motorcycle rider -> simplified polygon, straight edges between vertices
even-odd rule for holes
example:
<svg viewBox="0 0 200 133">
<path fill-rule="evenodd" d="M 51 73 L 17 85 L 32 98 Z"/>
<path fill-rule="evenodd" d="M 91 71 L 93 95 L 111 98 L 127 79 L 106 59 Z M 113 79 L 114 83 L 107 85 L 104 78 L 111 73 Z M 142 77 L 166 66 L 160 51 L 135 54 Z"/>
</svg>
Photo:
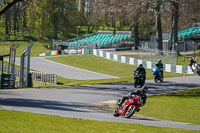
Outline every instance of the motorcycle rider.
<svg viewBox="0 0 200 133">
<path fill-rule="evenodd" d="M 136 70 L 135 69 L 135 73 L 137 70 L 139 75 L 140 73 L 142 76 L 143 79 L 144 77 L 143 81 L 145 82 L 146 78 L 146 71 L 142 64 L 140 64 Z"/>
<path fill-rule="evenodd" d="M 192 71 L 194 72 L 193 67 L 192 69 L 193 64 L 194 66 L 196 62 L 192 57 L 190 60 L 190 64 L 189 65 Z"/>
<path fill-rule="evenodd" d="M 160 58 L 155 65 L 157 67 L 158 67 L 161 72 L 163 78 L 163 64 Z"/>
<path fill-rule="evenodd" d="M 146 92 L 147 94 L 148 88 L 147 87 L 143 87 L 142 90 L 137 90 L 133 92 L 131 92 L 127 95 L 129 96 L 124 96 L 121 98 L 123 99 L 118 102 L 118 106 L 122 106 L 122 105 L 125 101 L 126 100 L 130 98 L 132 98 L 133 95 L 136 95 L 141 96 L 142 101 L 142 105 L 143 107 L 146 103 L 147 97 Z M 140 108 L 136 109 L 137 112 L 141 111 L 140 110 Z"/>
</svg>

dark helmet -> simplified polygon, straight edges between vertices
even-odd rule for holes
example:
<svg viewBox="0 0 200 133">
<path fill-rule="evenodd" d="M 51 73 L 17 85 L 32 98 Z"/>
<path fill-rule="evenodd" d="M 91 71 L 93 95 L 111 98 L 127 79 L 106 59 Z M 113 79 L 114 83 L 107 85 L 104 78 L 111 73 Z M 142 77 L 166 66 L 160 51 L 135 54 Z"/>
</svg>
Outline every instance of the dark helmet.
<svg viewBox="0 0 200 133">
<path fill-rule="evenodd" d="M 148 92 L 148 88 L 147 87 L 143 87 L 142 89 L 142 93 L 145 94 Z"/>
<path fill-rule="evenodd" d="M 142 93 L 142 91 L 141 90 L 137 90 L 135 91 L 136 95 L 141 95 Z"/>
<path fill-rule="evenodd" d="M 140 63 L 139 68 L 143 68 L 143 65 L 141 64 Z"/>
<path fill-rule="evenodd" d="M 161 59 L 158 59 L 158 63 L 161 63 Z"/>
</svg>

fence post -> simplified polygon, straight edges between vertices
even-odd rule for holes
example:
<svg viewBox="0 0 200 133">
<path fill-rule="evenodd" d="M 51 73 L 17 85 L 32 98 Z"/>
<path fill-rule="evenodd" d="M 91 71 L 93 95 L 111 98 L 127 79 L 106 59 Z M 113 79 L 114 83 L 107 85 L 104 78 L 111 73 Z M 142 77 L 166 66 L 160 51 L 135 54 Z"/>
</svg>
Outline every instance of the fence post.
<svg viewBox="0 0 200 133">
<path fill-rule="evenodd" d="M 24 50 L 21 55 L 20 70 L 20 88 L 27 87 L 31 87 L 31 83 L 30 70 L 30 57 L 31 49 L 33 45 L 33 43 L 32 43 L 27 47 L 29 48 L 24 49 Z M 26 70 L 25 72 L 25 68 L 26 66 Z M 27 60 L 24 59 L 27 58 Z M 26 81 L 23 80 L 26 79 Z M 26 65 L 25 67 L 23 66 Z"/>
</svg>

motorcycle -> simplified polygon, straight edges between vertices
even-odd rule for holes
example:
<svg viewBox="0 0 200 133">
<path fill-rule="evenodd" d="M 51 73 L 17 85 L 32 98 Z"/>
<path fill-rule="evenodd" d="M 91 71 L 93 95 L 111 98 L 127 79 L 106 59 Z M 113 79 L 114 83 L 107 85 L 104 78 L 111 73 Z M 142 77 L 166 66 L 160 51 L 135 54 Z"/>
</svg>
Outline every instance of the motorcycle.
<svg viewBox="0 0 200 133">
<path fill-rule="evenodd" d="M 125 118 L 130 118 L 135 112 L 136 111 L 142 106 L 142 101 L 141 97 L 137 95 L 133 95 L 132 97 L 125 101 L 125 103 L 121 106 L 119 106 L 119 105 L 115 108 L 113 112 L 113 116 L 118 117 L 121 115 L 127 117 Z M 120 101 L 121 100 L 117 101 L 120 102 Z"/>
<path fill-rule="evenodd" d="M 139 74 L 139 71 L 135 71 L 134 76 L 134 85 L 135 89 L 139 84 L 141 88 L 142 86 L 143 88 L 145 81 L 144 74 Z"/>
<path fill-rule="evenodd" d="M 154 78 L 154 80 L 157 84 L 158 81 L 163 82 L 163 74 L 161 70 L 157 67 L 155 67 L 152 72 L 153 72 Z"/>
<path fill-rule="evenodd" d="M 193 72 L 198 74 L 200 77 L 200 63 L 199 65 L 196 61 L 191 67 L 191 68 Z"/>
</svg>

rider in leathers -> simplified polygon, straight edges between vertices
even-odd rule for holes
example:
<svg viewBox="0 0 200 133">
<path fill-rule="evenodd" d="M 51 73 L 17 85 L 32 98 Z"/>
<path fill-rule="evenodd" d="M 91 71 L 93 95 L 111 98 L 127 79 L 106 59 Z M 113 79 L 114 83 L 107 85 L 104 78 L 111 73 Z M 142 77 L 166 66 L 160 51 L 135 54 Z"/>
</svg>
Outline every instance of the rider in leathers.
<svg viewBox="0 0 200 133">
<path fill-rule="evenodd" d="M 131 92 L 127 95 L 129 96 L 123 96 L 122 99 L 118 104 L 118 106 L 121 106 L 125 101 L 126 100 L 133 97 L 132 96 L 132 95 L 136 95 L 141 96 L 142 101 L 142 105 L 143 107 L 146 103 L 147 97 L 146 92 L 147 94 L 148 88 L 147 87 L 143 87 L 142 90 L 137 90 L 133 92 Z M 139 107 L 136 111 L 140 111 Z"/>
<path fill-rule="evenodd" d="M 193 68 L 192 67 L 196 62 L 192 57 L 190 60 L 190 64 L 189 65 L 192 71 L 194 72 Z"/>
<path fill-rule="evenodd" d="M 159 59 L 157 63 L 154 65 L 159 68 L 162 74 L 162 78 L 163 76 L 163 64 L 160 59 Z"/>
<path fill-rule="evenodd" d="M 138 65 L 140 66 L 134 71 L 136 72 L 137 70 L 139 74 L 142 74 L 142 77 L 145 79 L 143 79 L 145 83 L 146 77 L 146 71 L 142 64 Z"/>
</svg>

